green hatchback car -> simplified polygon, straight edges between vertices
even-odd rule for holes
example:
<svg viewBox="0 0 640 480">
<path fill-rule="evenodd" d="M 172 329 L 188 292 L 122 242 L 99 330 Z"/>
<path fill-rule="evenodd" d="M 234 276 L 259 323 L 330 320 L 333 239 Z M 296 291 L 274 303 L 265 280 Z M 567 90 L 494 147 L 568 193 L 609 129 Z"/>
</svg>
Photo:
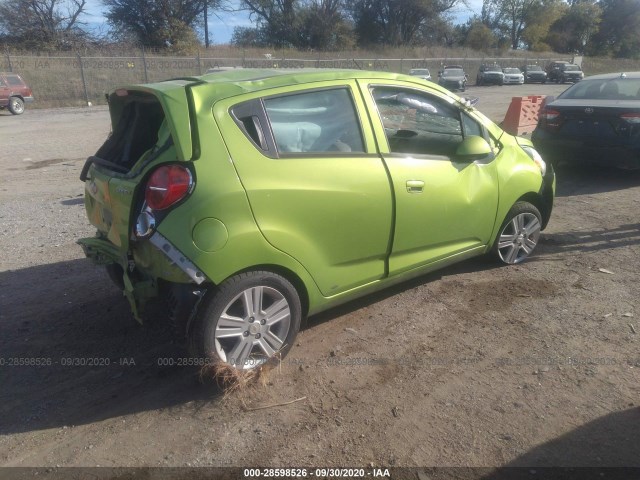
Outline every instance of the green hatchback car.
<svg viewBox="0 0 640 480">
<path fill-rule="evenodd" d="M 154 297 L 167 298 L 170 316 L 188 338 L 192 354 L 208 361 L 225 363 L 246 370 L 288 353 L 304 317 L 461 260 L 490 252 L 506 265 L 521 262 L 533 251 L 551 214 L 555 185 L 555 176 L 528 140 L 507 134 L 461 98 L 432 83 L 407 75 L 364 71 L 330 70 L 273 71 L 245 69 L 116 89 L 109 97 L 112 133 L 95 155 L 87 159 L 80 177 L 85 183 L 85 204 L 89 221 L 98 229 L 95 237 L 78 240 L 87 256 L 103 266 L 128 299 L 139 321 L 146 301 Z"/>
</svg>

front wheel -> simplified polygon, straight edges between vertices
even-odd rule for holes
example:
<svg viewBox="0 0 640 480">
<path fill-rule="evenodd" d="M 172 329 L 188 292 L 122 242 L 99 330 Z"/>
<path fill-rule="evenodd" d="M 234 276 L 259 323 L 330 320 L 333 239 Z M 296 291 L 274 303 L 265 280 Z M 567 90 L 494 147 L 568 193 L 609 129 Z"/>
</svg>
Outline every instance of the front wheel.
<svg viewBox="0 0 640 480">
<path fill-rule="evenodd" d="M 277 274 L 264 271 L 255 271 L 237 275 L 228 279 L 212 292 L 200 309 L 194 327 L 189 334 L 192 353 L 209 361 L 227 364 L 239 370 L 249 370 L 262 365 L 274 358 L 283 358 L 291 348 L 300 327 L 302 312 L 300 297 L 294 286 L 285 278 Z"/>
<path fill-rule="evenodd" d="M 10 112 L 14 115 L 19 115 L 23 113 L 25 108 L 24 106 L 24 102 L 21 98 L 17 97 L 11 97 L 9 100 L 8 108 Z"/>
<path fill-rule="evenodd" d="M 537 245 L 539 240 L 541 228 L 541 215 L 538 209 L 533 205 L 527 202 L 516 202 L 507 215 L 501 227 L 498 235 L 494 243 L 492 250 L 500 261 L 506 264 L 516 264 L 521 262 L 527 258 L 533 251 Z"/>
</svg>

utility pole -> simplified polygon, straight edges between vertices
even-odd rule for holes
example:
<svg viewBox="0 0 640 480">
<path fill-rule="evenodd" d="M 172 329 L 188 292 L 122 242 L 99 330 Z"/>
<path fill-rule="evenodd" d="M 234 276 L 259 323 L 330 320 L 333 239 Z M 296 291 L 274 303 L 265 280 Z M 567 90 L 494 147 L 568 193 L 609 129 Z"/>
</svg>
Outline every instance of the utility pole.
<svg viewBox="0 0 640 480">
<path fill-rule="evenodd" d="M 205 43 L 205 47 L 207 50 L 209 46 L 209 42 L 208 21 L 208 0 L 204 0 L 204 21 Z"/>
</svg>

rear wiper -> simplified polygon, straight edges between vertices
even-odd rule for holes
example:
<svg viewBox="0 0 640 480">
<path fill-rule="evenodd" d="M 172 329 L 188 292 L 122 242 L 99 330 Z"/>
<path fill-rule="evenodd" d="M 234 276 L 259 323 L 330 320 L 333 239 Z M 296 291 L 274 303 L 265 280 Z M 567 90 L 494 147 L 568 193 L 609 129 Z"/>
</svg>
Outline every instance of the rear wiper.
<svg viewBox="0 0 640 480">
<path fill-rule="evenodd" d="M 87 180 L 87 175 L 90 167 L 93 163 L 104 166 L 123 173 L 126 173 L 130 170 L 127 168 L 112 162 L 95 156 L 91 156 L 87 158 L 80 175 L 80 180 L 84 182 Z"/>
</svg>

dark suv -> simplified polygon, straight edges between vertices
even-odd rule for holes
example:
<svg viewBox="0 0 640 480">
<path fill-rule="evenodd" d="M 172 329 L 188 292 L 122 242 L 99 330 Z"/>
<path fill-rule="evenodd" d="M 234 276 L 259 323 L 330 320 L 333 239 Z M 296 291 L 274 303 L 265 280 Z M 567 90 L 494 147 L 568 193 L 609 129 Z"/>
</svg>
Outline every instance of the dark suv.
<svg viewBox="0 0 640 480">
<path fill-rule="evenodd" d="M 17 115 L 22 114 L 25 108 L 25 104 L 33 102 L 32 90 L 20 76 L 14 73 L 4 73 L 0 72 L 0 110 L 7 108 L 12 114 Z"/>
<path fill-rule="evenodd" d="M 476 81 L 476 85 L 485 85 L 489 84 L 504 85 L 504 74 L 502 69 L 500 65 L 494 64 L 489 65 L 484 63 L 480 68 L 477 77 Z"/>
<path fill-rule="evenodd" d="M 559 83 L 563 83 L 567 82 L 576 83 L 584 78 L 584 74 L 579 66 L 565 61 L 553 61 L 547 67 L 547 80 Z"/>
<path fill-rule="evenodd" d="M 467 75 L 464 71 L 463 67 L 459 65 L 450 65 L 445 67 L 440 71 L 438 73 L 438 85 L 442 86 L 447 89 L 453 92 L 458 91 L 464 92 L 466 89 L 467 79 Z"/>
</svg>

